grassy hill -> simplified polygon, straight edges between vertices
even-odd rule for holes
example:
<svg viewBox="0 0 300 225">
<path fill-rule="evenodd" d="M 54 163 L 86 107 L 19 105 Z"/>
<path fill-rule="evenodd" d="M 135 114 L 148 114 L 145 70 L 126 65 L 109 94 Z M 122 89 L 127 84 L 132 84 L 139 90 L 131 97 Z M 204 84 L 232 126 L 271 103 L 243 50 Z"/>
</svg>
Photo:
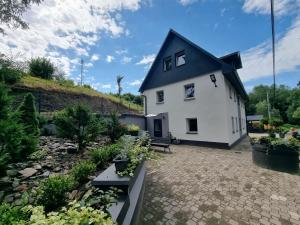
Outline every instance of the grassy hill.
<svg viewBox="0 0 300 225">
<path fill-rule="evenodd" d="M 136 104 L 130 103 L 126 100 L 122 100 L 120 104 L 120 102 L 119 98 L 111 95 L 102 93 L 88 87 L 82 87 L 74 85 L 70 83 L 51 80 L 47 80 L 27 75 L 22 77 L 20 81 L 14 85 L 15 88 L 22 87 L 20 88 L 40 89 L 51 92 L 51 91 L 55 92 L 59 92 L 68 94 L 85 95 L 87 96 L 103 98 L 116 104 L 119 104 L 124 107 L 129 108 L 129 106 L 131 110 L 140 111 L 142 111 L 142 106 Z"/>
</svg>

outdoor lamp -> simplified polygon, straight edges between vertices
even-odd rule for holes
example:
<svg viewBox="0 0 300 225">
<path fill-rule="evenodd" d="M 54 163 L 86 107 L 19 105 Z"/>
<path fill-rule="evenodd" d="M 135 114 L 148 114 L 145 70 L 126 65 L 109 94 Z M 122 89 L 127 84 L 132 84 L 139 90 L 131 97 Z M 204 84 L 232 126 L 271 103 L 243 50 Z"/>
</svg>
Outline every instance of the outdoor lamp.
<svg viewBox="0 0 300 225">
<path fill-rule="evenodd" d="M 217 87 L 216 80 L 216 78 L 214 74 L 210 75 L 210 78 L 213 83 L 214 83 L 215 87 Z"/>
</svg>

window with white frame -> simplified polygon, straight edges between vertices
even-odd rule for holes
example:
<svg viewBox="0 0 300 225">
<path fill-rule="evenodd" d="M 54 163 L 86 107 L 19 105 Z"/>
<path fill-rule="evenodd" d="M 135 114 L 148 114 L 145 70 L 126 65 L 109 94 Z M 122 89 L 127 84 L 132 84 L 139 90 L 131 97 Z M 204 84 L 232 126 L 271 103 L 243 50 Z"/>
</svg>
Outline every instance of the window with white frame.
<svg viewBox="0 0 300 225">
<path fill-rule="evenodd" d="M 175 54 L 176 60 L 176 67 L 178 67 L 184 65 L 186 62 L 186 56 L 184 51 L 180 51 L 182 52 L 179 52 Z"/>
<path fill-rule="evenodd" d="M 156 102 L 159 103 L 163 103 L 164 101 L 164 91 L 162 90 L 158 91 L 156 93 Z"/>
<path fill-rule="evenodd" d="M 187 125 L 187 133 L 197 133 L 198 131 L 197 118 L 188 118 L 186 119 Z"/>
<path fill-rule="evenodd" d="M 194 83 L 190 84 L 188 84 L 184 86 L 185 96 L 186 99 L 193 98 L 194 98 Z"/>
</svg>

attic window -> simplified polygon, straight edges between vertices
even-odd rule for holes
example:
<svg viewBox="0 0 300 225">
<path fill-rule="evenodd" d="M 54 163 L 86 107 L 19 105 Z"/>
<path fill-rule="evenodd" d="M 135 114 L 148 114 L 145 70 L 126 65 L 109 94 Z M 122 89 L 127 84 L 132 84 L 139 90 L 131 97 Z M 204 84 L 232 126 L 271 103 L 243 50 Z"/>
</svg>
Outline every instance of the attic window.
<svg viewBox="0 0 300 225">
<path fill-rule="evenodd" d="M 182 52 L 179 52 L 175 54 L 176 58 L 176 67 L 178 67 L 185 64 L 186 62 L 185 58 L 186 58 L 185 52 L 184 51 L 180 51 Z"/>
<path fill-rule="evenodd" d="M 167 57 L 164 59 L 163 66 L 164 71 L 167 71 L 171 70 L 172 66 L 172 59 L 170 55 L 169 57 Z"/>
</svg>

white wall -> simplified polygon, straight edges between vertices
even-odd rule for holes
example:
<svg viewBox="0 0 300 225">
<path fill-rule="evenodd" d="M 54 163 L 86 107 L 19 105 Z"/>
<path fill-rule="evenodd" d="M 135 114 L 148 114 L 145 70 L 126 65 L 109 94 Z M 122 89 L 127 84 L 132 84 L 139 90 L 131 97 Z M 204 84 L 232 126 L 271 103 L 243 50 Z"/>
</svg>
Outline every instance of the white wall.
<svg viewBox="0 0 300 225">
<path fill-rule="evenodd" d="M 169 130 L 172 134 L 174 136 L 179 139 L 199 141 L 204 141 L 226 143 L 228 143 L 232 140 L 228 133 L 229 127 L 228 120 L 229 116 L 228 111 L 228 103 L 226 100 L 226 95 L 227 89 L 224 76 L 221 71 L 214 72 L 216 78 L 218 87 L 215 87 L 211 81 L 209 76 L 211 73 L 183 81 L 171 84 L 158 88 L 147 90 L 142 94 L 146 96 L 147 102 L 147 114 L 156 114 L 166 112 L 168 112 L 169 118 Z M 197 117 L 198 127 L 198 134 L 187 134 L 186 118 L 194 118 Z M 195 99 L 186 101 L 184 98 L 184 85 L 188 84 L 193 82 L 195 86 Z M 160 90 L 164 90 L 164 104 L 156 104 L 156 91 Z"/>
<path fill-rule="evenodd" d="M 227 116 L 228 130 L 228 135 L 229 145 L 233 144 L 236 141 L 241 137 L 239 136 L 246 134 L 246 126 L 245 105 L 245 101 L 238 95 L 236 90 L 234 88 L 229 82 L 229 81 L 225 79 L 226 89 L 226 98 L 227 112 L 228 118 Z M 243 134 L 240 134 L 240 130 L 238 118 L 238 109 L 239 107 L 240 109 L 241 123 L 241 129 L 242 127 L 241 133 Z M 234 117 L 234 133 L 231 131 L 233 131 L 232 126 L 232 121 L 231 117 Z M 240 106 L 238 107 L 238 99 L 237 101 L 238 96 L 240 99 Z M 230 89 L 231 87 L 232 94 L 232 98 L 230 98 Z M 236 117 L 238 122 L 236 124 Z"/>
</svg>

